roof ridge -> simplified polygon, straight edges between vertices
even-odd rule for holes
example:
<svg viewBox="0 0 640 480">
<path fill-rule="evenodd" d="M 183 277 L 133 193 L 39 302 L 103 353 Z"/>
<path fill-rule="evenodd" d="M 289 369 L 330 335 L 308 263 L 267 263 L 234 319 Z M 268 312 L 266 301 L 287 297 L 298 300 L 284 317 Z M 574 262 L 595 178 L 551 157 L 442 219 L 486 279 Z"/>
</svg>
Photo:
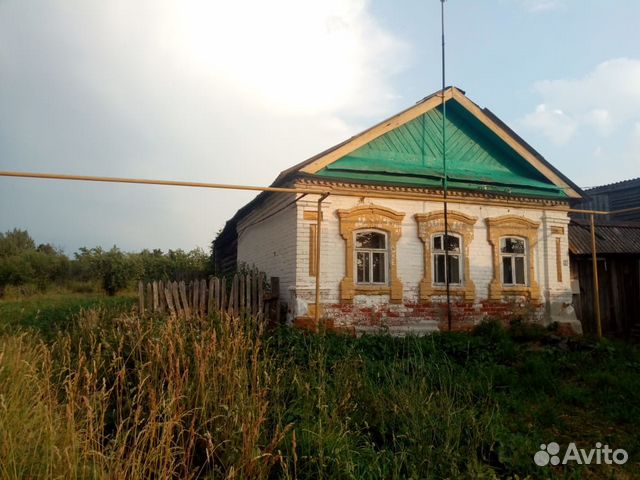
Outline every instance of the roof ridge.
<svg viewBox="0 0 640 480">
<path fill-rule="evenodd" d="M 585 187 L 584 190 L 587 191 L 591 191 L 613 187 L 620 186 L 624 184 L 635 182 L 640 182 L 640 177 L 634 177 L 634 178 L 622 180 L 610 183 L 597 186 L 589 187 Z"/>
</svg>

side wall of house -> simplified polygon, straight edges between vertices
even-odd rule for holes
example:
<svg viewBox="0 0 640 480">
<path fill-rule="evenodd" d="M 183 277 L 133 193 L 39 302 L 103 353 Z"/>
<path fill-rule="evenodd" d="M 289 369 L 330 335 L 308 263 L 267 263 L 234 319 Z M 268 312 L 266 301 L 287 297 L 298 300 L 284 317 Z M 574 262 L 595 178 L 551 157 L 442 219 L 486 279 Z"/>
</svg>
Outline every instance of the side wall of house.
<svg viewBox="0 0 640 480">
<path fill-rule="evenodd" d="M 249 267 L 254 267 L 263 272 L 269 277 L 279 277 L 280 285 L 280 298 L 282 302 L 287 302 L 289 297 L 289 289 L 295 284 L 296 266 L 296 223 L 297 207 L 293 201 L 295 197 L 290 194 L 274 194 L 264 203 L 240 221 L 237 226 L 238 240 L 237 254 L 238 266 L 245 264 Z"/>
<path fill-rule="evenodd" d="M 418 237 L 419 230 L 415 215 L 442 212 L 442 203 L 410 200 L 364 199 L 350 197 L 330 196 L 323 203 L 323 212 L 321 252 L 321 300 L 323 317 L 332 320 L 335 325 L 362 330 L 384 326 L 397 327 L 400 333 L 405 332 L 445 329 L 447 324 L 444 305 L 447 297 L 434 295 L 427 300 L 420 298 L 420 284 L 424 274 L 424 242 Z M 454 328 L 462 329 L 469 328 L 488 316 L 508 319 L 517 316 L 535 318 L 545 323 L 552 321 L 565 321 L 575 330 L 580 330 L 570 305 L 572 300 L 568 253 L 568 217 L 564 211 L 463 204 L 449 202 L 449 212 L 457 212 L 476 218 L 472 228 L 473 238 L 468 247 L 465 262 L 469 262 L 469 276 L 476 289 L 471 298 L 453 294 Z M 376 295 L 355 295 L 352 301 L 343 302 L 340 284 L 346 272 L 346 243 L 340 232 L 340 221 L 337 211 L 351 209 L 360 205 L 377 205 L 404 214 L 401 224 L 401 234 L 396 246 L 397 275 L 402 284 L 402 301 L 392 303 L 388 294 Z M 487 219 L 501 217 L 507 215 L 521 217 L 539 223 L 537 241 L 533 247 L 533 274 L 539 288 L 539 297 L 534 301 L 514 295 L 490 300 L 490 283 L 494 277 L 493 250 L 488 238 Z M 311 225 L 317 223 L 308 212 L 315 211 L 317 204 L 312 196 L 297 203 L 297 235 L 295 284 L 291 289 L 292 317 L 309 317 L 315 306 L 315 277 L 310 275 L 309 262 L 313 243 L 310 238 Z"/>
</svg>

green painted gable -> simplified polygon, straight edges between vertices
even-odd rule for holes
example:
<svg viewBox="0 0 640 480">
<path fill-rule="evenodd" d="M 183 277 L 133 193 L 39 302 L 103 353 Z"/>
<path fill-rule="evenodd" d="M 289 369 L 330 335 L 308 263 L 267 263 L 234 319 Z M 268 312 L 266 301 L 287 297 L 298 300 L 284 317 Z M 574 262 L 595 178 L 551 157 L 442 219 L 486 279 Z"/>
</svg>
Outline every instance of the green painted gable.
<svg viewBox="0 0 640 480">
<path fill-rule="evenodd" d="M 448 100 L 447 105 L 446 132 L 446 147 L 448 184 L 450 189 L 475 190 L 529 196 L 567 198 L 566 192 L 555 185 L 464 108 L 454 100 Z M 431 187 L 437 187 L 443 185 L 442 142 L 442 108 L 437 107 L 409 122 L 381 136 L 321 169 L 315 175 L 338 179 Z"/>
</svg>

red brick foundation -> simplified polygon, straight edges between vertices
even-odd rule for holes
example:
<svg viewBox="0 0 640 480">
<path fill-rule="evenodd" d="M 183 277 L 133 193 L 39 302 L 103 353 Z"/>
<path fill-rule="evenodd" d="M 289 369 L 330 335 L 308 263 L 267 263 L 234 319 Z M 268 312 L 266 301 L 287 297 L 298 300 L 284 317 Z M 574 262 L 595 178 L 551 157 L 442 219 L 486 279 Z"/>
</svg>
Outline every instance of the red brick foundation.
<svg viewBox="0 0 640 480">
<path fill-rule="evenodd" d="M 407 303 L 398 305 L 384 304 L 372 306 L 353 303 L 323 305 L 323 317 L 325 325 L 329 328 L 334 329 L 346 328 L 356 330 L 360 327 L 394 328 L 427 321 L 436 322 L 439 331 L 448 331 L 448 324 L 446 304 L 439 303 Z M 512 320 L 519 318 L 530 320 L 540 319 L 543 314 L 543 304 L 521 304 L 510 302 L 499 302 L 483 301 L 476 304 L 469 302 L 451 302 L 452 330 L 457 331 L 468 331 L 483 320 L 491 318 L 501 321 L 507 326 Z M 295 324 L 304 327 L 314 327 L 313 318 L 306 322 L 302 319 Z"/>
</svg>

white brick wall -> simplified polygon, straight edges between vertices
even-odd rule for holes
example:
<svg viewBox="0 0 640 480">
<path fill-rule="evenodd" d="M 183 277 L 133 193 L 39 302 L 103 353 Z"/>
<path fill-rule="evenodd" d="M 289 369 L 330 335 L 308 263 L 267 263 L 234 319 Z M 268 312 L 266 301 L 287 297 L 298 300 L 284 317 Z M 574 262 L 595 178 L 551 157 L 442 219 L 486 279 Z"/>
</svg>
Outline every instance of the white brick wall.
<svg viewBox="0 0 640 480">
<path fill-rule="evenodd" d="M 238 224 L 238 261 L 256 267 L 270 276 L 280 276 L 280 296 L 289 306 L 291 317 L 307 314 L 306 303 L 315 303 L 315 277 L 309 276 L 310 251 L 309 227 L 316 220 L 305 220 L 304 211 L 317 211 L 317 197 L 308 196 L 294 204 L 288 205 L 295 198 L 292 194 L 278 194 L 256 209 Z M 535 249 L 535 274 L 543 300 L 548 299 L 551 306 L 551 314 L 561 316 L 567 314 L 561 309 L 563 302 L 571 302 L 570 276 L 568 262 L 568 217 L 564 212 L 492 206 L 469 205 L 450 202 L 449 209 L 477 217 L 474 227 L 474 237 L 469 247 L 470 276 L 476 287 L 476 303 L 487 298 L 489 284 L 493 276 L 492 250 L 487 238 L 486 218 L 497 217 L 508 214 L 522 216 L 540 222 L 539 239 Z M 404 302 L 409 304 L 417 302 L 419 283 L 423 275 L 423 244 L 418 235 L 414 214 L 442 211 L 442 203 L 404 200 L 366 199 L 363 203 L 381 205 L 405 214 L 402 224 L 402 234 L 397 246 L 398 275 L 404 286 Z M 321 259 L 321 303 L 339 304 L 339 285 L 345 274 L 345 243 L 339 232 L 338 209 L 348 209 L 361 204 L 361 199 L 354 197 L 329 196 L 323 203 Z M 565 233 L 561 237 L 563 281 L 557 282 L 556 261 L 556 236 L 550 232 L 552 226 L 562 226 Z M 374 297 L 356 296 L 355 303 L 369 307 Z M 375 301 L 386 303 L 386 296 L 376 296 Z"/>
<path fill-rule="evenodd" d="M 295 198 L 291 194 L 277 194 L 271 196 L 265 204 L 257 208 L 237 225 L 238 237 L 238 263 L 244 262 L 249 266 L 253 266 L 266 273 L 268 277 L 275 276 L 280 277 L 280 296 L 283 301 L 289 301 L 289 288 L 294 285 L 296 273 L 296 221 L 297 209 L 295 204 L 287 205 Z"/>
<path fill-rule="evenodd" d="M 521 216 L 540 222 L 539 239 L 535 249 L 535 274 L 542 296 L 548 292 L 552 301 L 571 301 L 568 259 L 567 215 L 563 212 L 531 209 L 459 204 L 450 201 L 448 209 L 477 217 L 477 221 L 474 227 L 474 237 L 469 249 L 470 275 L 476 287 L 476 300 L 487 299 L 488 287 L 493 276 L 492 249 L 488 241 L 485 219 L 509 214 Z M 423 243 L 418 237 L 414 214 L 442 211 L 442 203 L 404 200 L 366 199 L 364 203 L 381 205 L 405 214 L 402 226 L 402 234 L 397 247 L 398 274 L 404 286 L 404 298 L 406 302 L 415 302 L 418 294 L 418 286 L 423 274 Z M 321 258 L 321 290 L 323 303 L 339 303 L 339 284 L 345 273 L 345 243 L 339 232 L 339 223 L 336 210 L 351 208 L 360 204 L 360 198 L 331 196 L 323 202 L 323 212 Z M 297 203 L 298 241 L 296 251 L 297 260 L 295 276 L 295 288 L 298 295 L 313 302 L 315 278 L 309 276 L 309 225 L 316 222 L 303 219 L 303 210 L 316 210 L 316 199 L 310 196 Z M 556 236 L 550 233 L 550 226 L 560 226 L 564 228 L 564 234 L 561 239 L 563 270 L 562 282 L 556 281 Z"/>
</svg>

